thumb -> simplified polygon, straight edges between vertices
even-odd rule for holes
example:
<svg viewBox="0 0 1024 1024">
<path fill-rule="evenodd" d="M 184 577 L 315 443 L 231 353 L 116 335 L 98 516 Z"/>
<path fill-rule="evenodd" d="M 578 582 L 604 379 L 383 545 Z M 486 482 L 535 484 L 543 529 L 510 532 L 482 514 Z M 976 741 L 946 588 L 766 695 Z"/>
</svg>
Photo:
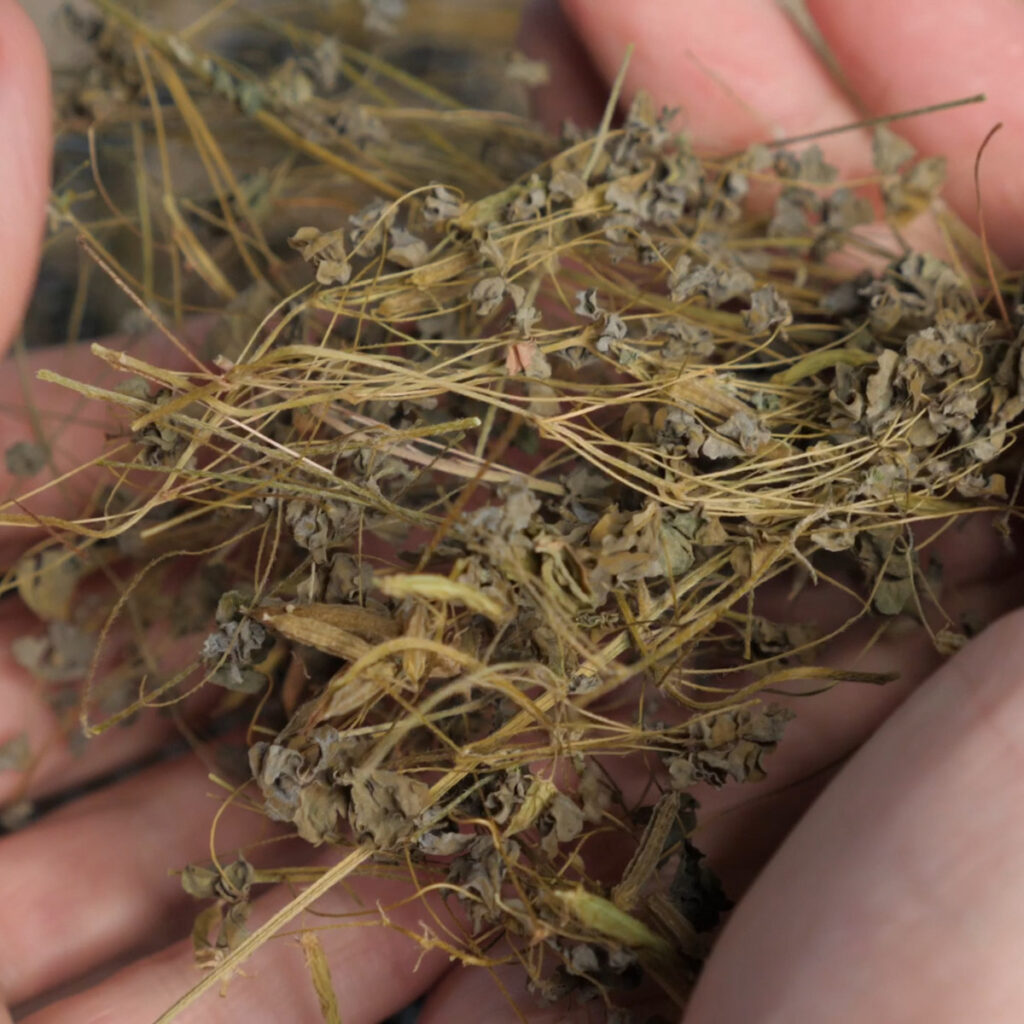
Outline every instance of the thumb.
<svg viewBox="0 0 1024 1024">
<path fill-rule="evenodd" d="M 941 1024 L 974 1020 L 1003 1024 L 1020 1021 L 1024 995 L 1024 815 L 1024 669 L 1024 612 L 1015 612 L 994 625 L 922 685 L 851 760 L 801 821 L 738 907 L 708 963 L 685 1019 L 686 1024 L 826 1021 L 843 1024 L 873 1020 Z"/>
<path fill-rule="evenodd" d="M 6 351 L 22 319 L 36 274 L 50 177 L 50 96 L 48 67 L 42 44 L 30 19 L 14 0 L 0 0 L 0 355 Z"/>
</svg>

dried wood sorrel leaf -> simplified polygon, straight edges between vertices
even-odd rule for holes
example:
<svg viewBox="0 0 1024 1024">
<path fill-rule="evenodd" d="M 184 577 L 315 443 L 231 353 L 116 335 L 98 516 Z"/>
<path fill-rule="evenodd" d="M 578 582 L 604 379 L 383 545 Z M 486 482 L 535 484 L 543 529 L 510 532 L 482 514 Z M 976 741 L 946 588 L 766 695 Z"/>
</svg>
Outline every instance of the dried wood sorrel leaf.
<svg viewBox="0 0 1024 1024">
<path fill-rule="evenodd" d="M 40 472 L 46 465 L 49 455 L 48 450 L 45 446 L 35 442 L 25 441 L 19 441 L 9 447 L 5 450 L 5 463 L 8 472 L 14 476 L 21 477 L 31 477 Z"/>
<path fill-rule="evenodd" d="M 685 789 L 700 781 L 721 787 L 730 779 L 737 781 L 757 781 L 765 777 L 764 757 L 773 750 L 782 737 L 785 725 L 793 716 L 793 712 L 778 706 L 750 707 L 699 718 L 687 731 L 696 748 L 691 751 L 668 757 L 667 762 L 674 788 Z"/>
<path fill-rule="evenodd" d="M 46 622 L 65 621 L 70 617 L 74 595 L 79 583 L 88 571 L 88 567 L 79 556 L 59 546 L 46 548 L 22 557 L 15 568 L 19 596 L 38 617 Z"/>
<path fill-rule="evenodd" d="M 916 155 L 916 148 L 902 137 L 885 125 L 879 125 L 874 129 L 873 142 L 873 159 L 875 168 L 883 174 L 890 174 L 897 173 L 899 169 Z"/>
<path fill-rule="evenodd" d="M 758 692 L 884 681 L 892 674 L 848 672 L 828 643 L 846 606 L 871 638 L 918 628 L 945 654 L 981 624 L 946 614 L 940 576 L 916 552 L 949 542 L 948 517 L 985 510 L 1004 524 L 1015 514 L 1016 439 L 1024 409 L 1018 280 L 988 262 L 961 225 L 939 223 L 943 258 L 908 249 L 903 223 L 919 211 L 946 218 L 936 198 L 941 167 L 881 127 L 875 134 L 876 177 L 844 182 L 816 146 L 701 157 L 674 116 L 640 93 L 617 118 L 622 76 L 598 132 L 548 137 L 516 110 L 496 111 L 508 89 L 512 39 L 487 47 L 502 18 L 476 18 L 454 50 L 444 40 L 463 4 L 436 20 L 411 4 L 401 32 L 378 49 L 377 29 L 396 24 L 400 4 L 312 5 L 292 19 L 252 18 L 243 0 L 180 36 L 102 0 L 106 22 L 89 31 L 96 73 L 63 91 L 60 130 L 87 132 L 59 152 L 95 151 L 100 165 L 53 199 L 47 251 L 80 268 L 79 236 L 119 284 L 107 325 L 156 319 L 183 359 L 168 367 L 104 346 L 93 350 L 125 384 L 104 389 L 44 373 L 46 380 L 118 410 L 80 518 L 39 517 L 10 504 L 3 524 L 47 531 L 47 542 L 9 574 L 47 628 L 18 638 L 14 656 L 42 682 L 56 710 L 70 715 L 81 701 L 71 682 L 96 663 L 118 692 L 90 681 L 90 705 L 114 701 L 125 716 L 214 682 L 212 735 L 245 723 L 251 780 L 243 799 L 308 842 L 340 847 L 332 867 L 255 868 L 266 846 L 186 873 L 185 887 L 210 902 L 193 939 L 214 986 L 253 948 L 359 869 L 401 877 L 458 902 L 454 921 L 424 913 L 417 941 L 487 968 L 515 959 L 539 998 L 599 997 L 613 1020 L 619 991 L 648 977 L 679 1010 L 726 902 L 693 840 L 700 813 L 687 789 L 761 779 L 790 712 L 753 703 Z M 246 938 L 247 902 L 256 879 L 292 885 L 290 906 Z M 337 1013 L 321 949 L 304 921 L 298 928 L 324 1015 Z M 180 674 L 165 673 L 148 636 L 199 632 Z M 211 313 L 210 362 L 189 359 L 192 310 Z M 77 270 L 72 328 L 91 321 L 96 281 Z M 796 624 L 784 611 L 789 589 L 811 611 Z M 894 230 L 858 230 L 884 208 Z M 233 26 L 261 45 L 226 45 Z M 66 555 L 104 572 L 57 568 Z M 512 77 L 537 73 L 513 58 Z"/>
</svg>

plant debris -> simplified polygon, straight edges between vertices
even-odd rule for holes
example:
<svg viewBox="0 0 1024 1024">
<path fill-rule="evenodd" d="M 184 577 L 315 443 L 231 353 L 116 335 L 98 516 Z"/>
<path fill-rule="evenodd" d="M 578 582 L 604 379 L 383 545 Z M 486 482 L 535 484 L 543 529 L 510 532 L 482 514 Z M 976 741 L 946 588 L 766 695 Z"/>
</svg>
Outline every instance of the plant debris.
<svg viewBox="0 0 1024 1024">
<path fill-rule="evenodd" d="M 64 137 L 95 133 L 99 198 L 72 175 L 51 201 L 52 249 L 71 239 L 137 299 L 121 316 L 151 320 L 176 337 L 195 313 L 211 324 L 203 356 L 162 362 L 95 343 L 96 359 L 126 376 L 117 389 L 42 375 L 106 407 L 115 427 L 80 516 L 32 516 L 33 497 L 0 511 L 5 521 L 47 532 L 5 579 L 43 623 L 39 636 L 21 638 L 17 659 L 50 686 L 89 676 L 74 700 L 89 734 L 213 684 L 219 713 L 248 720 L 249 801 L 312 845 L 338 847 L 338 864 L 305 874 L 259 867 L 259 856 L 187 869 L 184 888 L 206 904 L 192 934 L 198 962 L 212 969 L 190 998 L 221 979 L 264 933 L 247 924 L 253 890 L 285 879 L 300 888 L 291 916 L 350 874 L 385 869 L 436 895 L 416 941 L 474 964 L 520 962 L 539 1001 L 600 996 L 610 1007 L 644 976 L 680 1004 L 729 902 L 699 851 L 700 787 L 755 783 L 769 771 L 803 680 L 824 687 L 889 679 L 831 663 L 826 640 L 869 618 L 875 630 L 926 623 L 943 654 L 962 643 L 963 626 L 947 617 L 923 526 L 988 509 L 1007 513 L 1024 397 L 1022 316 L 995 316 L 979 251 L 909 252 L 898 233 L 910 217 L 935 211 L 943 170 L 881 125 L 875 133 L 876 178 L 847 187 L 816 145 L 702 159 L 665 113 L 639 95 L 620 126 L 551 138 L 518 113 L 480 110 L 379 55 L 378 36 L 396 53 L 412 4 L 361 0 L 340 32 L 326 3 L 304 18 L 278 22 L 241 3 L 186 39 L 101 0 L 102 17 L 80 24 L 96 54 L 90 77 L 61 94 Z M 844 624 L 762 615 L 761 595 L 812 586 L 858 599 Z M 301 940 L 325 1019 L 340 1019 L 325 956 L 315 931 Z M 496 91 L 543 82 L 543 68 L 509 53 L 493 63 Z M 22 443 L 6 453 L 11 472 L 35 476 L 45 469 L 45 449 Z M 232 18 L 262 41 L 246 61 L 223 49 Z M 862 234 L 875 200 L 894 229 L 891 248 Z M 155 632 L 194 651 L 186 666 L 142 638 Z M 19 737 L 0 745 L 0 766 L 19 768 L 28 756 Z M 774 195 L 769 211 L 750 201 L 753 184 Z"/>
</svg>

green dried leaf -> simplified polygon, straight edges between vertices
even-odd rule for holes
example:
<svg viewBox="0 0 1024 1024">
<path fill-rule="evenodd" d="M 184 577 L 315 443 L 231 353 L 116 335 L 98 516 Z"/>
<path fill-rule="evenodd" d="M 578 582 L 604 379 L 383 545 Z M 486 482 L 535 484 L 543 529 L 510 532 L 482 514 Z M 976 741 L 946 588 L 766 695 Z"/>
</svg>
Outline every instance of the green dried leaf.
<svg viewBox="0 0 1024 1024">
<path fill-rule="evenodd" d="M 18 441 L 5 450 L 5 460 L 7 471 L 12 475 L 18 477 L 30 477 L 36 475 L 46 466 L 49 455 L 48 450 L 44 445 L 28 441 Z"/>
<path fill-rule="evenodd" d="M 743 312 L 744 322 L 752 334 L 759 334 L 788 325 L 793 321 L 793 314 L 788 302 L 782 298 L 774 286 L 765 286 L 752 292 L 750 298 L 750 309 Z"/>
<path fill-rule="evenodd" d="M 185 892 L 196 899 L 217 899 L 232 903 L 248 899 L 254 873 L 253 867 L 243 856 L 222 869 L 196 865 L 188 865 L 182 873 L 182 886 Z"/>
<path fill-rule="evenodd" d="M 344 228 L 325 233 L 314 227 L 303 227 L 296 231 L 289 240 L 289 244 L 300 252 L 303 258 L 315 267 L 317 281 L 324 286 L 347 284 L 352 273 L 346 248 Z"/>
<path fill-rule="evenodd" d="M 711 931 L 717 927 L 723 914 L 734 905 L 726 896 L 720 881 L 704 862 L 704 855 L 688 840 L 684 839 L 676 870 L 669 888 L 670 897 L 682 915 L 698 933 Z"/>
<path fill-rule="evenodd" d="M 916 148 L 902 137 L 885 125 L 879 125 L 874 129 L 873 144 L 873 160 L 875 168 L 882 174 L 890 174 L 897 173 L 899 169 L 916 155 Z"/>
<path fill-rule="evenodd" d="M 414 830 L 416 817 L 426 808 L 431 788 L 424 783 L 387 769 L 377 769 L 367 774 L 358 770 L 343 776 L 339 780 L 350 787 L 350 819 L 356 836 L 370 836 L 379 850 L 392 850 Z"/>
<path fill-rule="evenodd" d="M 718 787 L 723 785 L 730 779 L 737 781 L 758 781 L 766 777 L 762 759 L 774 750 L 782 736 L 786 723 L 794 717 L 792 711 L 773 705 L 766 708 L 750 707 L 724 711 L 700 718 L 689 727 L 689 734 L 695 748 L 684 754 L 669 757 L 667 761 L 674 789 L 684 790 L 700 781 Z"/>
</svg>

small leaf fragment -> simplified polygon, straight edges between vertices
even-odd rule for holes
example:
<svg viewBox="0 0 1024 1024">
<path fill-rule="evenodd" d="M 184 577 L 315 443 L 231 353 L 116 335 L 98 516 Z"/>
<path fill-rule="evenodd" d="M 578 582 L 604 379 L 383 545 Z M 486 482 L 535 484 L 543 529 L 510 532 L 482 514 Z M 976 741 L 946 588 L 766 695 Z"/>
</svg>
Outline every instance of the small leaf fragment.
<svg viewBox="0 0 1024 1024">
<path fill-rule="evenodd" d="M 12 771 L 17 772 L 25 771 L 31 765 L 32 757 L 28 734 L 24 732 L 0 743 L 0 772 Z"/>
<path fill-rule="evenodd" d="M 70 618 L 72 603 L 76 587 L 85 574 L 86 566 L 79 557 L 60 546 L 54 546 L 22 556 L 17 565 L 16 573 L 18 592 L 25 604 L 41 619 L 48 622 L 65 621 Z"/>
<path fill-rule="evenodd" d="M 48 449 L 43 445 L 29 441 L 18 441 L 5 450 L 5 462 L 7 470 L 11 475 L 19 477 L 30 477 L 36 475 L 45 467 L 48 457 Z"/>
</svg>

